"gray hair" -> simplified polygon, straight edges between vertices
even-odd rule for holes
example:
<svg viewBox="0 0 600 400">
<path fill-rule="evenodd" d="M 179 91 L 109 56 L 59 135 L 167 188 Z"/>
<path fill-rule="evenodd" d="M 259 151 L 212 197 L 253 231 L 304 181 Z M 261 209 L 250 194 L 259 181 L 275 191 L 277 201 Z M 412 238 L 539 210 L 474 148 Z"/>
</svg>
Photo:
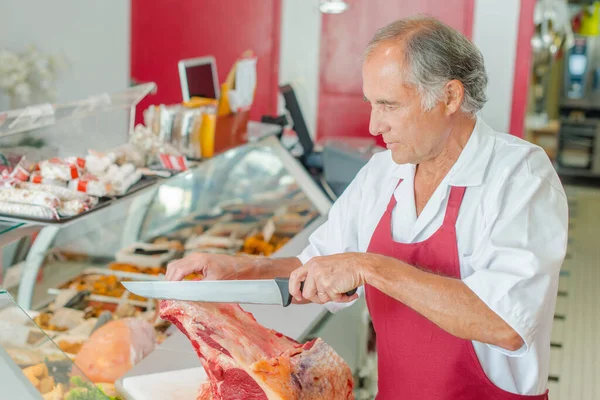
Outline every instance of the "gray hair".
<svg viewBox="0 0 600 400">
<path fill-rule="evenodd" d="M 363 59 L 367 59 L 374 49 L 384 42 L 397 42 L 404 45 L 404 65 L 408 66 L 406 73 L 408 82 L 415 85 L 422 98 L 423 107 L 425 111 L 431 110 L 443 95 L 443 89 L 447 82 L 454 80 L 460 81 L 464 87 L 464 98 L 460 109 L 466 113 L 474 115 L 481 109 L 487 100 L 485 92 L 488 80 L 482 55 L 478 48 L 464 36 L 452 28 L 433 18 L 420 16 L 397 20 L 378 30 L 369 43 L 363 55 Z"/>
</svg>

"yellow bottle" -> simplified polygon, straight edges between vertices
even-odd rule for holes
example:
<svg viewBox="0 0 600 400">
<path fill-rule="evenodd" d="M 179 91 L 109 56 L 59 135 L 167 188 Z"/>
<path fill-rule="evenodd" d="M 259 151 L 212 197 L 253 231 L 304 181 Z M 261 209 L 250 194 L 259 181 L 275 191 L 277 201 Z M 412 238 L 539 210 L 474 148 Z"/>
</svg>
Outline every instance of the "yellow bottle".
<svg viewBox="0 0 600 400">
<path fill-rule="evenodd" d="M 600 2 L 594 2 L 593 6 L 593 10 L 591 13 L 589 8 L 585 7 L 583 12 L 579 34 L 585 36 L 594 36 L 598 35 L 599 30 L 600 16 Z"/>
<path fill-rule="evenodd" d="M 200 130 L 200 142 L 201 154 L 202 158 L 209 158 L 213 156 L 214 152 L 215 135 L 216 123 L 216 114 L 212 113 L 204 113 L 202 116 L 202 122 Z"/>
</svg>

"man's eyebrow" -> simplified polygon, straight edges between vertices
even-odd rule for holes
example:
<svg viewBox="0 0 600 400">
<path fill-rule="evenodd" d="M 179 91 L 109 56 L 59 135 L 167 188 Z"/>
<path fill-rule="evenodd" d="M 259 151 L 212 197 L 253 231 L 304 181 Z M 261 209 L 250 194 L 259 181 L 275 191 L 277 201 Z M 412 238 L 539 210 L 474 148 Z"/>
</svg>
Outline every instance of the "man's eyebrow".
<svg viewBox="0 0 600 400">
<path fill-rule="evenodd" d="M 376 104 L 389 105 L 395 105 L 400 104 L 396 101 L 388 100 L 384 100 L 382 99 L 376 101 Z M 363 94 L 363 101 L 368 102 L 369 100 Z"/>
</svg>

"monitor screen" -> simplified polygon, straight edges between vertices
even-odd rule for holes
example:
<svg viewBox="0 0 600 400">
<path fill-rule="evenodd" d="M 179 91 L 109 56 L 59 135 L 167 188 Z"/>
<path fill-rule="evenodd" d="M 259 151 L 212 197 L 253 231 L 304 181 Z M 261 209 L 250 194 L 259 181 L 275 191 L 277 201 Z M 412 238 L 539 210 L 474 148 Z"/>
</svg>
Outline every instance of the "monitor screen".
<svg viewBox="0 0 600 400">
<path fill-rule="evenodd" d="M 189 97 L 200 97 L 216 99 L 217 97 L 217 93 L 215 93 L 215 83 L 213 77 L 213 65 L 208 63 L 192 66 L 187 66 L 185 67 L 187 81 Z"/>
</svg>

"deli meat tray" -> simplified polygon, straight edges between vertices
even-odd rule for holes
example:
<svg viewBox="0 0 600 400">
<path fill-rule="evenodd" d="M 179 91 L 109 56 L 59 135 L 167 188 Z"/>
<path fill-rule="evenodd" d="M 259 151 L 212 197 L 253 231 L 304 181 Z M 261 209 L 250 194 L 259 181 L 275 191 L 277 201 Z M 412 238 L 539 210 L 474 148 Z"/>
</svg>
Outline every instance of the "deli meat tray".
<svg viewBox="0 0 600 400">
<path fill-rule="evenodd" d="M 105 197 L 100 197 L 98 203 L 87 210 L 77 215 L 55 218 L 42 218 L 23 215 L 9 214 L 0 212 L 0 218 L 7 221 L 28 222 L 46 225 L 54 225 L 58 226 L 66 224 L 86 216 L 94 212 L 102 209 L 122 200 L 132 197 L 135 193 L 154 185 L 160 180 L 164 180 L 164 178 L 153 176 L 143 176 L 138 182 L 131 186 L 127 192 L 123 196 Z"/>
<path fill-rule="evenodd" d="M 112 284 L 121 292 L 114 294 L 108 293 L 110 290 L 103 294 L 95 293 L 91 287 L 83 287 L 76 289 L 80 291 L 91 290 L 90 299 L 92 300 L 105 303 L 120 303 L 125 302 L 135 306 L 146 307 L 150 304 L 148 299 L 142 299 L 138 296 L 134 296 L 124 289 L 120 283 L 121 281 L 134 280 L 164 280 L 164 274 L 154 275 L 139 273 L 135 273 L 127 272 L 105 268 L 97 268 L 91 267 L 84 270 L 78 275 L 66 281 L 61 283 L 55 288 L 49 288 L 48 293 L 52 295 L 57 295 L 66 290 L 71 286 L 83 281 L 87 278 L 91 280 L 95 277 L 105 276 L 107 278 L 114 277 Z M 105 278 L 103 284 L 106 285 L 106 280 Z"/>
</svg>

